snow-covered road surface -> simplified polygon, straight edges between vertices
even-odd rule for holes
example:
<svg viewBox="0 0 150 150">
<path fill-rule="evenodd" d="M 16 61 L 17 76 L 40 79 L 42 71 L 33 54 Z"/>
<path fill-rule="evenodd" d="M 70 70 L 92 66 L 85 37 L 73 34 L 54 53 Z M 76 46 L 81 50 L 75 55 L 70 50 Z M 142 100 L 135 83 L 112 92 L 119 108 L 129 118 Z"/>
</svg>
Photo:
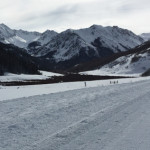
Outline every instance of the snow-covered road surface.
<svg viewBox="0 0 150 150">
<path fill-rule="evenodd" d="M 150 148 L 150 79 L 145 81 L 109 86 L 104 86 L 75 90 L 47 95 L 35 96 L 27 98 L 22 98 L 13 100 L 3 101 L 0 102 L 0 150 L 149 150 Z"/>
</svg>

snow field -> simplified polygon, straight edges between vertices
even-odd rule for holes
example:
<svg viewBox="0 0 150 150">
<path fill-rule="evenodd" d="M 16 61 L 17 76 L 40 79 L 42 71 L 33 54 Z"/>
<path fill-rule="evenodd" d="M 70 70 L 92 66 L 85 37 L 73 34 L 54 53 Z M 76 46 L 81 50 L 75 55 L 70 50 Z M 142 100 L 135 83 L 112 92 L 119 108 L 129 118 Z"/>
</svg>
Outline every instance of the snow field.
<svg viewBox="0 0 150 150">
<path fill-rule="evenodd" d="M 84 82 L 67 82 L 65 83 L 47 84 L 42 85 L 38 85 L 20 86 L 15 86 L 7 87 L 1 86 L 0 89 L 0 101 L 7 100 L 9 100 L 23 97 L 27 97 L 31 96 L 47 94 L 68 91 L 72 90 L 85 88 L 85 86 Z M 150 79 L 150 77 L 141 77 L 139 78 L 134 78 L 122 79 L 104 80 L 92 81 L 88 81 L 86 82 L 87 86 L 86 88 L 92 87 L 103 86 L 114 85 L 109 83 L 111 82 L 112 84 L 114 81 L 118 81 L 118 84 L 129 83 L 136 82 L 144 80 L 146 80 Z"/>
<path fill-rule="evenodd" d="M 124 84 L 118 84 L 111 86 L 101 86 L 97 87 L 80 89 L 52 94 L 23 98 L 7 101 L 0 101 L 0 150 L 71 150 L 99 150 L 97 149 L 106 150 L 123 150 L 132 149 L 139 150 L 137 149 L 147 150 L 150 146 L 149 140 L 150 136 L 149 132 L 150 112 L 150 102 L 149 97 L 150 79 L 142 81 Z"/>
</svg>

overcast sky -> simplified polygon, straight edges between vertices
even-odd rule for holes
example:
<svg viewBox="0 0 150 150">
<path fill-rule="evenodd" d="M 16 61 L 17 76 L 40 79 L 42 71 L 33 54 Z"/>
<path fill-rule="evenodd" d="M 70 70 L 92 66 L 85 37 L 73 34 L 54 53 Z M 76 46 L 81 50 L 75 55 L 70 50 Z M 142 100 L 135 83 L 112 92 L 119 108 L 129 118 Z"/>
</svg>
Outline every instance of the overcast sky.
<svg viewBox="0 0 150 150">
<path fill-rule="evenodd" d="M 145 32 L 150 32 L 150 0 L 0 0 L 0 23 L 3 23 L 14 29 L 23 29 L 32 31 L 36 30 L 42 32 L 48 29 L 55 30 L 59 32 L 69 28 L 77 29 L 91 26 L 93 24 L 97 24 L 105 26 L 111 26 L 116 25 L 120 27 L 129 29 L 137 34 Z"/>
</svg>

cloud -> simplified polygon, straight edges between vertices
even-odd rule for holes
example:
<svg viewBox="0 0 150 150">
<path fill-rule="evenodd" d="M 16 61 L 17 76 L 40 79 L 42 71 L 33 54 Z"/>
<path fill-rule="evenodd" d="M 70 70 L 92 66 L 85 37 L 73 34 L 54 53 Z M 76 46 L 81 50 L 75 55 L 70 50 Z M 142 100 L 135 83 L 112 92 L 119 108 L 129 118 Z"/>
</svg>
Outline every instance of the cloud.
<svg viewBox="0 0 150 150">
<path fill-rule="evenodd" d="M 25 21 L 32 21 L 37 18 L 42 19 L 51 18 L 55 18 L 55 19 L 63 17 L 65 18 L 65 16 L 70 16 L 72 14 L 76 13 L 78 9 L 77 6 L 77 5 L 72 6 L 68 5 L 64 5 L 62 6 L 55 9 L 55 10 L 42 13 L 38 14 L 40 13 L 36 14 L 38 13 L 34 14 L 29 15 L 31 16 L 27 15 L 25 16 L 20 20 Z"/>
<path fill-rule="evenodd" d="M 47 29 L 47 28 L 52 29 L 59 31 L 69 28 L 76 28 L 87 27 L 93 24 L 110 25 L 116 25 L 127 28 L 132 29 L 135 33 L 146 32 L 150 32 L 149 25 L 150 27 L 150 22 L 148 18 L 150 18 L 150 10 L 149 8 L 150 4 L 150 0 L 91 0 L 54 0 L 56 1 L 50 0 L 11 0 L 7 0 L 3 1 L 1 0 L 0 11 L 1 16 L 0 21 L 8 25 L 13 28 L 22 28 L 28 30 L 34 30 L 43 31 Z M 133 24 L 134 21 L 134 26 Z"/>
</svg>

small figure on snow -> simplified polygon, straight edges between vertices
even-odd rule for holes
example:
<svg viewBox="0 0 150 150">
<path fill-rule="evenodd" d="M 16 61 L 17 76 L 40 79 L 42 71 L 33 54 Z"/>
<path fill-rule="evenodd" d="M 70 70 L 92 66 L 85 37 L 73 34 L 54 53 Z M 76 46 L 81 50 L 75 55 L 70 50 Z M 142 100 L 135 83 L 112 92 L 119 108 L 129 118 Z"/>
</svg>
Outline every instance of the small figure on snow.
<svg viewBox="0 0 150 150">
<path fill-rule="evenodd" d="M 86 86 L 86 82 L 84 82 L 85 88 Z"/>
</svg>

